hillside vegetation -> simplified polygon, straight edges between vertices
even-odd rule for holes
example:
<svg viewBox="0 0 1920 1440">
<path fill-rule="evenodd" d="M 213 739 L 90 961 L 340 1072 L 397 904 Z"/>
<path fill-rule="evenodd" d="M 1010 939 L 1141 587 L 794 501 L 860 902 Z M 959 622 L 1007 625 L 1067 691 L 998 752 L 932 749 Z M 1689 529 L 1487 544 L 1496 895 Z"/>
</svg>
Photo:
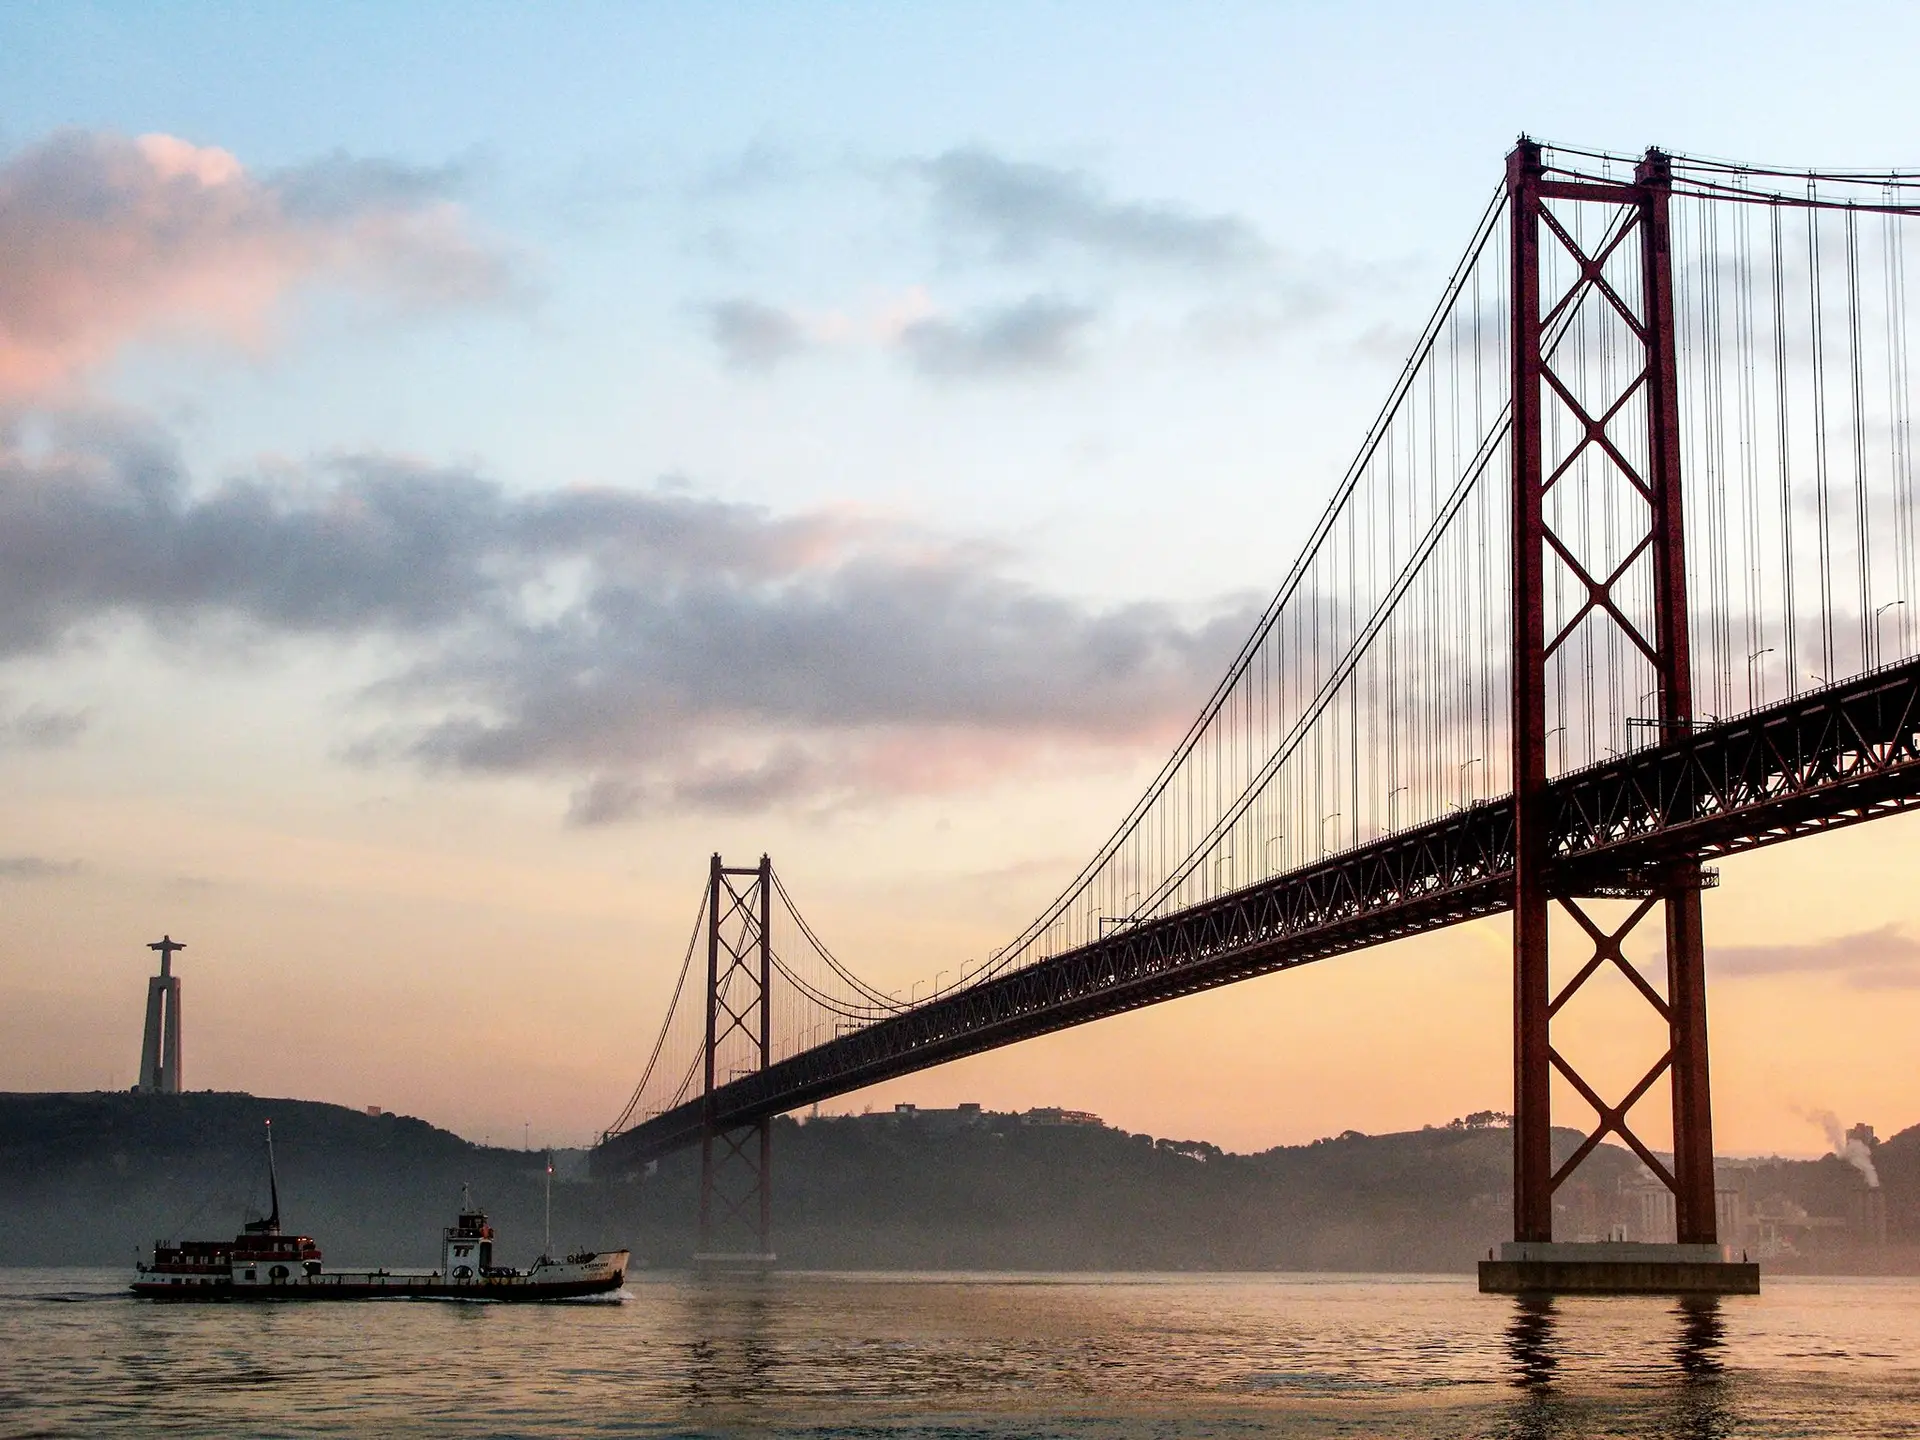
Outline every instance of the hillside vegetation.
<svg viewBox="0 0 1920 1440">
<path fill-rule="evenodd" d="M 774 1140 L 776 1250 L 791 1268 L 1463 1271 L 1508 1233 L 1510 1132 L 1485 1120 L 1385 1136 L 1345 1135 L 1247 1156 L 1095 1126 L 1026 1124 L 1019 1116 L 985 1115 L 963 1126 L 889 1114 L 777 1122 Z M 429 1265 L 465 1186 L 494 1218 L 507 1263 L 526 1263 L 541 1246 L 543 1155 L 474 1144 L 419 1120 L 311 1102 L 214 1093 L 167 1096 L 97 1093 L 0 1095 L 0 1265 L 128 1263 L 156 1239 L 228 1235 L 267 1206 L 262 1122 L 274 1121 L 285 1226 L 317 1237 L 332 1264 Z M 1890 1244 L 1866 1246 L 1845 1225 L 1862 1183 L 1840 1160 L 1762 1162 L 1742 1181 L 1757 1199 L 1788 1197 L 1809 1216 L 1800 1251 L 1771 1269 L 1920 1270 L 1920 1129 L 1880 1145 Z M 591 1178 L 581 1155 L 564 1156 L 553 1202 L 555 1247 L 628 1245 L 643 1263 L 680 1266 L 694 1250 L 699 1153 L 676 1154 L 648 1173 Z M 1559 1194 L 1561 1233 L 1598 1235 L 1631 1209 L 1640 1165 L 1626 1150 L 1603 1146 Z M 1556 1131 L 1563 1156 L 1580 1137 Z"/>
</svg>

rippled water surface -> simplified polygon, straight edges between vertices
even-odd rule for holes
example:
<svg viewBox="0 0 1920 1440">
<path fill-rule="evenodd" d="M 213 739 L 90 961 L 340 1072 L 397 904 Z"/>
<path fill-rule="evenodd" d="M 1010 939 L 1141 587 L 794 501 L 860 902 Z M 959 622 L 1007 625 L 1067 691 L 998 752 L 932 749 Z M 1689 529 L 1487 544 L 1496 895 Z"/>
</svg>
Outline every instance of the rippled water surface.
<svg viewBox="0 0 1920 1440">
<path fill-rule="evenodd" d="M 1577 1299 L 1535 1305 L 1476 1294 L 1470 1278 L 780 1275 L 762 1282 L 700 1283 L 684 1277 L 638 1276 L 621 1300 L 526 1307 L 434 1301 L 288 1305 L 156 1305 L 124 1298 L 118 1272 L 0 1269 L 0 1435 L 782 1435 L 1143 1437 L 1147 1436 L 1920 1436 L 1920 1282 L 1768 1280 L 1765 1295 L 1691 1306 L 1650 1298 Z"/>
</svg>

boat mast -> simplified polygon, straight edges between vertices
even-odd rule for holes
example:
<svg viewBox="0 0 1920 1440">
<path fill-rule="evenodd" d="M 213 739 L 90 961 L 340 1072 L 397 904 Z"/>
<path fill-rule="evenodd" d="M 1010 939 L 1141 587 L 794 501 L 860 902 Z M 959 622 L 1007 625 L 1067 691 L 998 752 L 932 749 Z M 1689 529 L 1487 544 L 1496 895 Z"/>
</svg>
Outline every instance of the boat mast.
<svg viewBox="0 0 1920 1440">
<path fill-rule="evenodd" d="M 270 1118 L 265 1122 L 270 1181 L 271 1212 L 267 1222 L 267 1233 L 279 1234 L 280 1217 L 277 1189 L 277 1167 L 275 1162 Z"/>
<path fill-rule="evenodd" d="M 546 1160 L 545 1185 L 545 1234 L 542 1258 L 550 1260 L 552 1252 L 551 1237 L 551 1192 L 553 1172 L 552 1152 L 549 1147 Z"/>
</svg>

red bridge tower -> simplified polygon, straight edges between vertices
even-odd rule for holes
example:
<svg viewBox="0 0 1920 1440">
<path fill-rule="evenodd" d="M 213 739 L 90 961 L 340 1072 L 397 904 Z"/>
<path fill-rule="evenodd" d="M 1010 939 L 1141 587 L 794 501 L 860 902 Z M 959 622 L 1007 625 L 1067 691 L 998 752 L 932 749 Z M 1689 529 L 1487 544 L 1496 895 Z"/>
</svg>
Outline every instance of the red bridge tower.
<svg viewBox="0 0 1920 1440">
<path fill-rule="evenodd" d="M 1508 158 L 1512 276 L 1512 768 L 1514 791 L 1514 1244 L 1498 1268 L 1536 1261 L 1539 1288 L 1568 1288 L 1578 1280 L 1539 1248 L 1553 1241 L 1553 1192 L 1608 1134 L 1617 1135 L 1675 1195 L 1678 1245 L 1709 1248 L 1717 1241 L 1700 891 L 1705 881 L 1697 858 L 1576 888 L 1557 878 L 1548 783 L 1548 671 L 1555 654 L 1585 621 L 1614 625 L 1653 667 L 1658 709 L 1641 722 L 1666 739 L 1693 728 L 1681 483 L 1677 353 L 1669 222 L 1671 174 L 1667 155 L 1650 148 L 1629 183 L 1555 179 L 1543 165 L 1542 146 L 1523 138 Z M 1552 1020 L 1582 986 L 1608 963 L 1616 967 L 1666 1023 L 1669 1044 L 1650 1070 L 1615 1104 L 1598 1093 L 1552 1043 Z M 1596 566 L 1550 523 L 1552 490 L 1580 461 L 1597 455 L 1640 500 L 1644 523 L 1603 566 Z M 1595 401 L 1555 370 L 1555 344 L 1583 305 L 1609 307 L 1607 322 L 1634 352 L 1623 390 Z M 1551 1148 L 1551 1087 L 1556 1072 L 1599 1114 L 1596 1129 L 1556 1169 Z M 1628 1114 L 1664 1074 L 1671 1088 L 1674 1153 L 1671 1169 L 1633 1132 Z M 1623 956 L 1625 938 L 1658 907 L 1664 912 L 1667 971 L 1664 996 Z M 1589 957 L 1556 994 L 1549 973 L 1549 914 L 1558 904 L 1592 943 Z M 1604 206 L 1613 219 L 1590 252 L 1548 203 Z M 1578 273 L 1567 290 L 1542 304 L 1543 246 L 1562 247 Z M 1557 567 L 1581 597 L 1550 637 L 1546 632 L 1548 580 Z M 1651 558 L 1651 634 L 1623 592 L 1642 556 Z M 1582 902 L 1604 897 L 1637 901 L 1616 929 L 1600 924 Z M 1549 414 L 1573 441 L 1548 465 L 1543 439 Z M 1612 427 L 1644 415 L 1644 446 Z M 1668 1263 L 1709 1262 L 1703 1249 L 1673 1253 Z M 1637 268 L 1614 263 L 1638 253 Z M 1623 270 L 1638 286 L 1614 283 Z"/>
</svg>

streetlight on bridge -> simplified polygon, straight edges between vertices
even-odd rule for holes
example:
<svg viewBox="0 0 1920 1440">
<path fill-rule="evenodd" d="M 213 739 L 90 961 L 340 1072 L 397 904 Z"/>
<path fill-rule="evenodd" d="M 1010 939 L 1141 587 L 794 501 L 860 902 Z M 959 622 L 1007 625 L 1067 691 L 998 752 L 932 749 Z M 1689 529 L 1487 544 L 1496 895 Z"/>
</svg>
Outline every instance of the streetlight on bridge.
<svg viewBox="0 0 1920 1440">
<path fill-rule="evenodd" d="M 1768 646 L 1750 653 L 1747 661 L 1749 694 L 1749 709 L 1754 708 L 1755 703 L 1754 694 L 1756 688 L 1754 680 L 1754 671 L 1756 663 L 1769 654 L 1774 653 L 1775 647 Z"/>
<path fill-rule="evenodd" d="M 1879 606 L 1874 612 L 1872 631 L 1874 646 L 1873 667 L 1878 668 L 1882 662 L 1883 650 L 1880 640 L 1880 621 L 1884 612 L 1891 608 L 1904 606 L 1904 599 L 1895 599 Z"/>
<path fill-rule="evenodd" d="M 1457 808 L 1463 810 L 1467 808 L 1466 797 L 1466 772 L 1471 767 L 1482 762 L 1482 757 L 1474 757 L 1459 767 L 1460 779 L 1460 801 Z"/>
</svg>

